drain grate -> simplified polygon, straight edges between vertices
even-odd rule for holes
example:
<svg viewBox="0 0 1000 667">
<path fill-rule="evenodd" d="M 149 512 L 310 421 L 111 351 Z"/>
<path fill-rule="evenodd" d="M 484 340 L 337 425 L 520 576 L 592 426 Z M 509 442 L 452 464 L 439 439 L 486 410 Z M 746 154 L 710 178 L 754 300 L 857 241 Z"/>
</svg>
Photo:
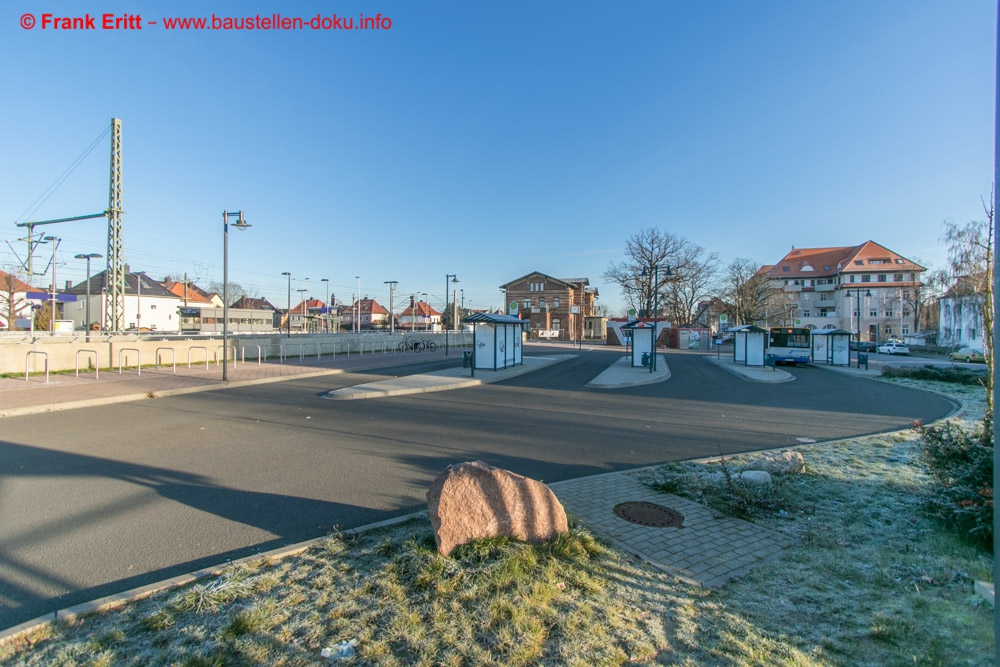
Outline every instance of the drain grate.
<svg viewBox="0 0 1000 667">
<path fill-rule="evenodd" d="M 684 518 L 680 513 L 672 509 L 651 502 L 628 502 L 617 505 L 613 510 L 615 515 L 629 522 L 649 527 L 682 527 Z"/>
</svg>

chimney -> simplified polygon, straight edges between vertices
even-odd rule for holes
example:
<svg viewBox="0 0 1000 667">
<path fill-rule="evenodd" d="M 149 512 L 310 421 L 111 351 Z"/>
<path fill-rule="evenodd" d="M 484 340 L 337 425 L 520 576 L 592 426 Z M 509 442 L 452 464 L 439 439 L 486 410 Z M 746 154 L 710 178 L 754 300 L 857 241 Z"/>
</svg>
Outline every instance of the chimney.
<svg viewBox="0 0 1000 667">
<path fill-rule="evenodd" d="M 72 289 L 72 281 L 68 280 L 67 280 L 65 284 L 65 290 L 69 290 Z"/>
</svg>

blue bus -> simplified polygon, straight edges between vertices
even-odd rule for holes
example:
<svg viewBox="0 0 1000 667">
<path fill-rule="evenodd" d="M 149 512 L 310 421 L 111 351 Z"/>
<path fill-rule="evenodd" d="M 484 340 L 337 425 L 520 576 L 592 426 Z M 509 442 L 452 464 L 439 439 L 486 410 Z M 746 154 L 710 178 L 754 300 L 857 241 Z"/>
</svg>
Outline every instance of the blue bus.
<svg viewBox="0 0 1000 667">
<path fill-rule="evenodd" d="M 786 363 L 791 364 L 811 362 L 811 333 L 809 329 L 796 327 L 776 327 L 769 330 L 768 348 L 767 353 L 773 356 L 774 360 L 779 363 Z"/>
</svg>

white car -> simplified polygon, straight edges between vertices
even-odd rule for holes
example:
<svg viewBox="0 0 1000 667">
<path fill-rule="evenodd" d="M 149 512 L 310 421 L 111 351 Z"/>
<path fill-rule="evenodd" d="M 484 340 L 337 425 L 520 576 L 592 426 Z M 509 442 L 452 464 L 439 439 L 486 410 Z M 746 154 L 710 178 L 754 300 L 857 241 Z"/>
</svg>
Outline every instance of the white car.
<svg viewBox="0 0 1000 667">
<path fill-rule="evenodd" d="M 877 346 L 877 352 L 893 355 L 898 354 L 905 355 L 909 355 L 909 349 L 907 345 L 895 342 L 890 342 Z"/>
</svg>

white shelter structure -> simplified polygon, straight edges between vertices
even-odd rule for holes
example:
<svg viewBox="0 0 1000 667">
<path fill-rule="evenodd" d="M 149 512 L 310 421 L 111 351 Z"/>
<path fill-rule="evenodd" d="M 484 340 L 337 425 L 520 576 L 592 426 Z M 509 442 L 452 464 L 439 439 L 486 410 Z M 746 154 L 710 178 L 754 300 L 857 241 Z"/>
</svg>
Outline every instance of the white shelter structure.
<svg viewBox="0 0 1000 667">
<path fill-rule="evenodd" d="M 522 338 L 525 322 L 515 316 L 493 313 L 474 313 L 462 321 L 466 324 L 471 324 L 473 328 L 472 373 L 477 369 L 498 370 L 522 363 Z"/>
</svg>

